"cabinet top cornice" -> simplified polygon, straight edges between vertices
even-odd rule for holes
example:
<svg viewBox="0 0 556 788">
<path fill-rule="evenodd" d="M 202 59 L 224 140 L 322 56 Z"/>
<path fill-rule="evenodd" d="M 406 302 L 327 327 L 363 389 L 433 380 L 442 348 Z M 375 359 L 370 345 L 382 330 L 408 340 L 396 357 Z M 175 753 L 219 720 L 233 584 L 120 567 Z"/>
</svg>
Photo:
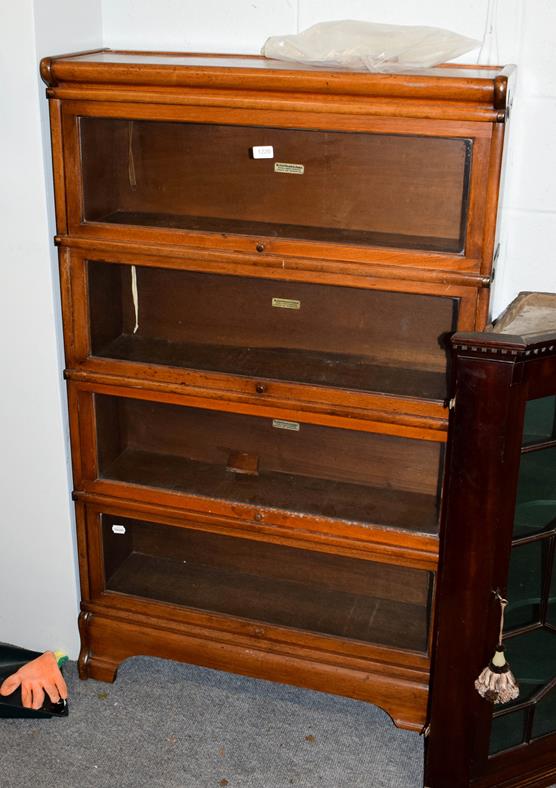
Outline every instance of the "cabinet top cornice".
<svg viewBox="0 0 556 788">
<path fill-rule="evenodd" d="M 517 356 L 521 360 L 527 357 L 536 357 L 540 355 L 554 355 L 556 351 L 556 293 L 521 292 L 496 321 L 487 326 L 483 332 L 458 332 L 452 338 L 452 345 L 458 350 L 473 354 L 492 354 Z"/>
<path fill-rule="evenodd" d="M 515 67 L 481 66 L 448 64 L 427 69 L 406 71 L 372 72 L 318 68 L 272 60 L 255 55 L 121 51 L 102 49 L 44 58 L 41 63 L 41 74 L 46 84 L 52 88 L 66 83 L 196 88 L 253 91 L 279 91 L 338 95 L 346 94 L 380 98 L 462 102 L 487 106 L 502 110 L 507 106 L 507 83 Z"/>
</svg>

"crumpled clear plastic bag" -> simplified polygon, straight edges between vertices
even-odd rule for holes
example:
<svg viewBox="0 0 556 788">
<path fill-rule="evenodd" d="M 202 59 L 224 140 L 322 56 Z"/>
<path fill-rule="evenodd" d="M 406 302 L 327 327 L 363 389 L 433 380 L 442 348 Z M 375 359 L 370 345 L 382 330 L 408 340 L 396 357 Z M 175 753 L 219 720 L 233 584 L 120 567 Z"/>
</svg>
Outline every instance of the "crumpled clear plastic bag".
<svg viewBox="0 0 556 788">
<path fill-rule="evenodd" d="M 359 70 L 379 71 L 385 69 L 428 68 L 455 58 L 480 46 L 481 42 L 441 28 L 412 26 L 389 25 L 353 20 L 320 22 L 298 34 L 269 37 L 261 50 L 263 55 L 269 58 L 321 66 L 331 66 Z"/>
</svg>

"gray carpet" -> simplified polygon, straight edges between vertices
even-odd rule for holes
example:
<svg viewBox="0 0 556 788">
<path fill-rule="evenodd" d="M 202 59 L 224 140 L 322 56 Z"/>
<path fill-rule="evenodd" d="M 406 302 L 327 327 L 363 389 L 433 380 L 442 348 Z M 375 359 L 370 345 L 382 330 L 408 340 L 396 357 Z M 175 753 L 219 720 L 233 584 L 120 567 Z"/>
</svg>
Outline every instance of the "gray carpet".
<svg viewBox="0 0 556 788">
<path fill-rule="evenodd" d="M 370 705 L 343 698 L 145 657 L 136 657 L 121 665 L 115 684 L 79 680 L 73 662 L 64 668 L 72 697 L 68 719 L 32 720 L 0 720 L 0 787 L 5 788 L 129 788 L 144 786 L 151 788 L 292 788 L 417 788 L 422 785 L 422 740 L 417 734 L 396 729 L 385 713 Z"/>
</svg>

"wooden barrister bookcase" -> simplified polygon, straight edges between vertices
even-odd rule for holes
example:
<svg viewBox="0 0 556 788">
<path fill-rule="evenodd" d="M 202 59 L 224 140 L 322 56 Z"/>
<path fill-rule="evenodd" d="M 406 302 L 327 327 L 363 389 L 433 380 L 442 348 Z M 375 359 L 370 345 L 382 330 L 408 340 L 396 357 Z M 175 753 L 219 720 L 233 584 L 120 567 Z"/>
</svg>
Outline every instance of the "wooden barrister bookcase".
<svg viewBox="0 0 556 788">
<path fill-rule="evenodd" d="M 136 654 L 157 655 L 364 699 L 383 707 L 399 726 L 421 731 L 426 723 L 438 552 L 439 517 L 448 421 L 450 336 L 455 332 L 484 328 L 496 241 L 496 216 L 511 68 L 441 67 L 411 74 L 334 72 L 285 65 L 256 57 L 99 51 L 46 59 L 40 65 L 50 101 L 58 234 L 82 592 L 80 675 L 112 680 L 121 661 Z"/>
</svg>

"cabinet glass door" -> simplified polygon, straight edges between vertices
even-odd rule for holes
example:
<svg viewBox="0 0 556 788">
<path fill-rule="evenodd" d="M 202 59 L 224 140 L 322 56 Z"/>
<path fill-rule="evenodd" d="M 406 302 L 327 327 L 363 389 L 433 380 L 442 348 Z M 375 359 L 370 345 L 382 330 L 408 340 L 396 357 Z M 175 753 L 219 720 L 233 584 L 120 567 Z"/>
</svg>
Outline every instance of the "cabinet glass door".
<svg viewBox="0 0 556 788">
<path fill-rule="evenodd" d="M 320 385 L 360 391 L 442 400 L 447 397 L 447 344 L 458 322 L 459 298 L 334 286 L 313 283 L 202 273 L 183 270 L 88 261 L 89 322 L 92 355 L 104 358 Z"/>
<path fill-rule="evenodd" d="M 104 514 L 101 518 L 105 590 L 171 604 L 258 621 L 264 623 L 425 653 L 428 648 L 428 635 L 432 574 L 426 571 L 218 534 Z"/>
<path fill-rule="evenodd" d="M 556 432 L 556 396 L 528 401 L 526 411 L 515 515 L 514 532 L 507 593 L 509 601 L 505 619 L 504 643 L 508 660 L 520 686 L 520 698 L 494 713 L 491 732 L 490 753 L 494 754 L 527 743 L 556 732 Z"/>
<path fill-rule="evenodd" d="M 458 253 L 464 249 L 472 142 L 467 139 L 336 131 L 330 131 L 81 117 L 79 123 L 81 153 L 83 218 L 89 222 L 311 240 L 323 242 L 408 248 Z"/>
<path fill-rule="evenodd" d="M 434 534 L 438 532 L 438 508 L 443 445 L 439 443 L 291 421 L 128 398 L 95 394 L 95 407 L 99 478 L 179 493 L 330 518 L 407 530 L 416 533 Z"/>
</svg>

